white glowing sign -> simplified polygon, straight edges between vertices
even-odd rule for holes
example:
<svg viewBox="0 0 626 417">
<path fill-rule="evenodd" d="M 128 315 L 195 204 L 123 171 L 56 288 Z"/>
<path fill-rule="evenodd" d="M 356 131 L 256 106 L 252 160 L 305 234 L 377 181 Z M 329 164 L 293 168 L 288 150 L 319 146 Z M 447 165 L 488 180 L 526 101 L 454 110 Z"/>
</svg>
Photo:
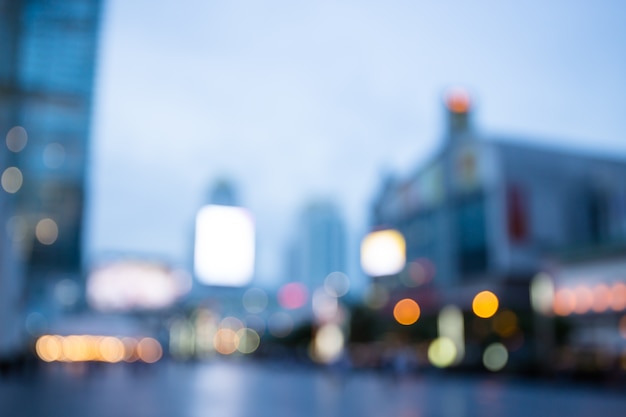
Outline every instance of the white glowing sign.
<svg viewBox="0 0 626 417">
<path fill-rule="evenodd" d="M 255 230 L 253 217 L 249 211 L 239 207 L 209 205 L 202 208 L 198 213 L 196 219 L 194 259 L 194 265 L 195 273 L 199 281 L 208 285 L 231 286 L 243 286 L 248 284 L 253 277 L 255 256 Z"/>
</svg>

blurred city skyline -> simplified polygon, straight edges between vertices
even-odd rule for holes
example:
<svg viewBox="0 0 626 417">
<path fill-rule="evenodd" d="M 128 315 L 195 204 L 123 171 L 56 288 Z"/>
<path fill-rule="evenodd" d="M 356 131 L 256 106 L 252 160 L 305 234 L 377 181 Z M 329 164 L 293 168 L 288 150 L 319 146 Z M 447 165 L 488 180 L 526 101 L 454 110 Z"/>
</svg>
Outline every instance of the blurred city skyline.
<svg viewBox="0 0 626 417">
<path fill-rule="evenodd" d="M 95 261 L 108 252 L 163 256 L 171 262 L 190 266 L 194 217 L 215 181 L 226 176 L 236 184 L 240 202 L 256 214 L 259 253 L 256 285 L 275 285 L 283 279 L 285 246 L 297 225 L 297 212 L 313 199 L 330 199 L 342 208 L 349 234 L 349 261 L 356 262 L 356 241 L 367 229 L 368 213 L 383 172 L 405 174 L 414 170 L 440 146 L 444 128 L 442 95 L 447 87 L 460 85 L 469 89 L 475 102 L 474 122 L 479 131 L 499 133 L 529 141 L 549 138 L 540 145 L 592 152 L 626 154 L 623 98 L 626 94 L 626 62 L 624 48 L 626 7 L 616 1 L 595 5 L 583 2 L 467 3 L 452 1 L 434 4 L 345 2 L 340 5 L 325 1 L 300 6 L 285 1 L 232 3 L 120 2 L 106 2 L 97 76 L 86 233 L 87 260 Z M 347 272 L 356 273 L 356 263 Z"/>
</svg>

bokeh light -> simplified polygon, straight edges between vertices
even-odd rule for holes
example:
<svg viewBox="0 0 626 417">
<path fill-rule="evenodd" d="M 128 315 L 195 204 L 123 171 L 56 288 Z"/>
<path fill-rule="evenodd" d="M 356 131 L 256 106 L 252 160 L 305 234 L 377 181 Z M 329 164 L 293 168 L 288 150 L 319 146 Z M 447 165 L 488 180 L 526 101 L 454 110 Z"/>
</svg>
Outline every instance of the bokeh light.
<svg viewBox="0 0 626 417">
<path fill-rule="evenodd" d="M 57 225 L 55 221 L 49 218 L 44 218 L 39 221 L 36 226 L 35 233 L 37 239 L 41 244 L 46 245 L 52 245 L 57 240 L 59 231 Z"/>
<path fill-rule="evenodd" d="M 268 330 L 272 336 L 280 338 L 285 337 L 289 335 L 293 329 L 294 324 L 293 320 L 290 315 L 285 312 L 276 312 L 269 317 L 268 322 Z"/>
<path fill-rule="evenodd" d="M 154 363 L 161 359 L 162 355 L 162 348 L 159 342 L 153 338 L 147 337 L 141 339 L 137 345 L 137 354 L 139 358 L 143 361 L 147 363 Z"/>
<path fill-rule="evenodd" d="M 236 332 L 237 340 L 238 340 L 237 349 L 240 352 L 244 354 L 248 354 L 252 353 L 257 350 L 260 344 L 260 337 L 257 332 L 250 328 L 242 328 Z"/>
<path fill-rule="evenodd" d="M 28 139 L 27 131 L 21 126 L 15 126 L 9 130 L 6 136 L 6 145 L 9 150 L 16 153 L 24 149 L 27 143 Z"/>
<path fill-rule="evenodd" d="M 373 232 L 365 236 L 361 244 L 361 265 L 364 272 L 369 275 L 374 276 L 385 276 L 395 274 L 403 270 L 406 260 L 406 244 L 403 236 L 398 230 L 384 230 Z"/>
<path fill-rule="evenodd" d="M 613 285 L 611 289 L 612 294 L 611 305 L 611 309 L 614 311 L 621 311 L 626 309 L 626 284 L 622 282 L 618 282 Z"/>
<path fill-rule="evenodd" d="M 216 351 L 223 355 L 230 355 L 236 351 L 239 343 L 239 339 L 237 335 L 236 331 L 229 328 L 220 328 L 216 333 L 214 339 L 214 346 Z"/>
<path fill-rule="evenodd" d="M 537 312 L 543 314 L 549 314 L 552 312 L 554 295 L 554 286 L 553 281 L 549 275 L 545 273 L 541 273 L 533 278 L 530 288 L 531 302 L 533 309 Z"/>
<path fill-rule="evenodd" d="M 493 316 L 497 312 L 499 304 L 499 301 L 497 297 L 493 292 L 489 291 L 482 291 L 475 296 L 473 300 L 472 307 L 474 314 L 479 317 L 484 318 L 488 318 Z"/>
<path fill-rule="evenodd" d="M 22 186 L 23 182 L 23 177 L 22 173 L 18 168 L 14 167 L 10 167 L 5 169 L 1 176 L 0 181 L 3 189 L 7 192 L 12 194 L 18 192 Z"/>
<path fill-rule="evenodd" d="M 135 339 L 131 337 L 125 337 L 121 339 L 124 346 L 124 355 L 123 360 L 130 363 L 135 362 L 140 359 L 138 352 L 138 346 L 139 342 Z"/>
<path fill-rule="evenodd" d="M 469 93 L 465 90 L 460 88 L 454 88 L 447 91 L 445 99 L 446 105 L 451 112 L 458 113 L 465 113 L 469 111 L 471 102 Z"/>
<path fill-rule="evenodd" d="M 508 352 L 505 346 L 500 343 L 493 343 L 486 348 L 483 354 L 483 363 L 485 367 L 489 370 L 494 372 L 499 371 L 505 367 L 508 361 Z"/>
<path fill-rule="evenodd" d="M 493 330 L 500 336 L 505 338 L 509 337 L 515 333 L 518 329 L 518 319 L 517 315 L 513 312 L 509 310 L 503 310 L 495 315 L 493 319 L 492 326 Z"/>
<path fill-rule="evenodd" d="M 348 276 L 344 273 L 336 271 L 331 273 L 327 275 L 324 281 L 324 289 L 330 296 L 337 297 L 341 297 L 347 294 L 350 288 L 350 281 Z"/>
<path fill-rule="evenodd" d="M 102 359 L 107 362 L 114 363 L 119 362 L 123 360 L 125 356 L 125 348 L 123 343 L 118 339 L 114 337 L 103 337 L 99 343 L 99 352 Z"/>
<path fill-rule="evenodd" d="M 314 341 L 314 360 L 324 363 L 330 363 L 336 361 L 341 356 L 344 345 L 344 336 L 340 327 L 335 324 L 327 324 L 322 326 L 317 330 Z"/>
<path fill-rule="evenodd" d="M 244 307 L 248 312 L 254 314 L 258 314 L 262 312 L 266 309 L 268 302 L 268 298 L 267 294 L 263 289 L 259 288 L 249 288 L 244 294 L 242 299 Z"/>
<path fill-rule="evenodd" d="M 294 282 L 283 285 L 279 290 L 277 296 L 279 305 L 286 309 L 297 309 L 303 307 L 306 303 L 308 299 L 308 290 L 304 284 L 297 282 Z"/>
<path fill-rule="evenodd" d="M 40 359 L 44 361 L 49 362 L 57 361 L 61 359 L 63 354 L 62 340 L 59 336 L 49 335 L 44 335 L 39 338 L 36 343 L 36 352 Z"/>
<path fill-rule="evenodd" d="M 444 368 L 450 366 L 456 361 L 457 355 L 457 349 L 454 342 L 449 337 L 439 337 L 431 342 L 428 349 L 428 359 L 432 365 L 440 368 Z"/>
<path fill-rule="evenodd" d="M 147 363 L 154 363 L 162 357 L 162 349 L 160 344 L 155 338 L 144 338 L 139 342 L 131 337 L 118 338 L 113 336 L 79 335 L 60 336 L 56 335 L 43 335 L 36 340 L 35 349 L 38 357 L 45 362 L 61 361 L 66 362 L 81 362 L 94 361 L 116 363 L 123 361 L 130 362 L 141 360 Z"/>
<path fill-rule="evenodd" d="M 605 284 L 599 284 L 592 288 L 593 298 L 593 303 L 591 308 L 594 312 L 599 313 L 607 311 L 610 307 L 612 303 L 612 294 L 610 288 Z"/>
<path fill-rule="evenodd" d="M 312 308 L 315 318 L 319 321 L 331 321 L 337 318 L 339 310 L 339 304 L 337 298 L 328 294 L 324 289 L 319 288 L 313 293 L 312 302 Z"/>
<path fill-rule="evenodd" d="M 580 285 L 574 288 L 575 299 L 574 312 L 578 314 L 584 314 L 590 311 L 593 304 L 593 294 L 591 290 L 587 287 L 583 285 Z"/>
<path fill-rule="evenodd" d="M 465 330 L 463 313 L 460 308 L 453 305 L 450 305 L 443 308 L 439 314 L 438 319 L 438 331 L 440 337 L 444 337 L 450 340 L 454 343 L 456 350 L 456 355 L 454 361 L 456 363 L 460 362 L 463 358 L 465 354 Z"/>
<path fill-rule="evenodd" d="M 166 307 L 172 304 L 188 290 L 187 282 L 183 279 L 180 271 L 172 271 L 165 266 L 154 262 L 134 261 L 120 261 L 96 268 L 91 272 L 87 280 L 87 299 L 91 307 L 100 311 L 126 311 L 136 309 L 154 309 Z"/>
<path fill-rule="evenodd" d="M 565 288 L 560 288 L 555 292 L 554 301 L 554 313 L 560 316 L 566 316 L 572 314 L 574 310 L 576 303 L 576 298 L 574 293 L 571 289 Z"/>
<path fill-rule="evenodd" d="M 416 301 L 406 298 L 408 299 L 403 299 L 397 302 L 394 308 L 393 313 L 394 317 L 399 324 L 406 325 L 410 325 L 415 323 L 419 319 L 421 311 L 419 306 Z"/>
</svg>

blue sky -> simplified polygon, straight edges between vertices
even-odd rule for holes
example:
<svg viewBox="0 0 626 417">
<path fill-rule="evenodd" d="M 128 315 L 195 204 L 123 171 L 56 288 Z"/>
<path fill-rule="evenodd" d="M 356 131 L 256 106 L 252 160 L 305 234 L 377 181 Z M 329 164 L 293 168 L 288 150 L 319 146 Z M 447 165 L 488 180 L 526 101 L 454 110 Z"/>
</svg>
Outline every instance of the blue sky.
<svg viewBox="0 0 626 417">
<path fill-rule="evenodd" d="M 475 120 L 479 129 L 491 133 L 506 133 L 544 144 L 626 156 L 626 24 L 626 7 L 621 1 L 417 1 L 399 0 L 384 2 L 361 0 L 298 2 L 285 0 L 187 1 L 108 0 L 105 9 L 96 93 L 86 248 L 92 261 L 109 252 L 162 256 L 166 261 L 191 265 L 193 219 L 215 178 L 226 176 L 237 182 L 241 202 L 255 213 L 259 245 L 258 282 L 269 285 L 281 277 L 285 241 L 296 229 L 296 210 L 313 198 L 332 198 L 342 207 L 350 233 L 354 255 L 359 237 L 366 231 L 369 205 L 385 169 L 406 175 L 437 148 L 442 127 L 441 93 L 449 86 L 462 85 L 472 91 L 476 99 Z"/>
</svg>

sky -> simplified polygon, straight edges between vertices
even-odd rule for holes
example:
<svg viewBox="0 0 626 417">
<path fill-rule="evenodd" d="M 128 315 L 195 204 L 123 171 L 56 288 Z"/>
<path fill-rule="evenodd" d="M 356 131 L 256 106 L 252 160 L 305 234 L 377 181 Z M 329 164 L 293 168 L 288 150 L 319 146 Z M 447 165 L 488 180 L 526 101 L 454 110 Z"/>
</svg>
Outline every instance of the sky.
<svg viewBox="0 0 626 417">
<path fill-rule="evenodd" d="M 473 94 L 476 128 L 491 134 L 508 134 L 541 145 L 626 156 L 626 24 L 626 5 L 619 0 L 598 2 L 563 0 L 494 1 L 322 0 L 301 3 L 290 0 L 188 1 L 109 0 L 105 2 L 95 97 L 86 234 L 88 259 L 95 262 L 111 254 L 133 254 L 191 267 L 192 239 L 195 212 L 207 201 L 210 188 L 218 178 L 229 178 L 236 184 L 240 202 L 254 213 L 257 230 L 257 284 L 274 285 L 283 279 L 286 241 L 297 232 L 297 212 L 314 199 L 331 199 L 341 208 L 350 236 L 351 273 L 358 274 L 358 242 L 367 230 L 370 206 L 385 172 L 406 176 L 432 155 L 440 144 L 443 127 L 442 93 L 451 86 L 463 86 Z"/>
</svg>

